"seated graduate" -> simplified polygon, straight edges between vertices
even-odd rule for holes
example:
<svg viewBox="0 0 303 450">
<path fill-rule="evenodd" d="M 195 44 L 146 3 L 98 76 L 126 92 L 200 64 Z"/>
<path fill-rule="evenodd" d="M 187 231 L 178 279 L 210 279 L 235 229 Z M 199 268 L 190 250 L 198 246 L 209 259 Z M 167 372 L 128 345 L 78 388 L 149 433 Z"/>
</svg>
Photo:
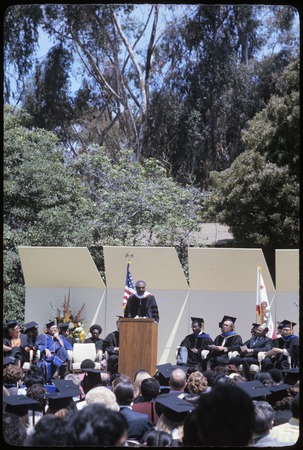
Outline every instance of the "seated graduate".
<svg viewBox="0 0 303 450">
<path fill-rule="evenodd" d="M 182 341 L 180 345 L 178 352 L 177 364 L 180 365 L 196 366 L 197 370 L 200 370 L 202 367 L 202 363 L 201 350 L 209 350 L 209 345 L 214 343 L 209 335 L 203 331 L 204 329 L 204 322 L 203 318 L 191 317 L 192 325 L 192 329 L 193 333 L 186 336 Z"/>
<path fill-rule="evenodd" d="M 59 334 L 57 325 L 55 321 L 51 321 L 45 325 L 46 327 L 45 332 L 39 335 L 35 344 L 41 353 L 41 358 L 37 364 L 43 368 L 46 382 L 50 384 L 52 379 L 60 378 L 60 369 L 64 364 L 66 367 L 69 356 L 67 350 L 72 350 L 72 346 L 63 336 Z"/>
<path fill-rule="evenodd" d="M 213 369 L 218 366 L 224 366 L 229 363 L 228 354 L 229 351 L 236 351 L 242 343 L 242 337 L 236 333 L 234 329 L 236 318 L 229 316 L 225 315 L 219 325 L 222 331 L 222 333 L 217 336 L 214 341 L 214 344 L 209 346 L 210 351 L 207 357 L 207 368 Z"/>
</svg>

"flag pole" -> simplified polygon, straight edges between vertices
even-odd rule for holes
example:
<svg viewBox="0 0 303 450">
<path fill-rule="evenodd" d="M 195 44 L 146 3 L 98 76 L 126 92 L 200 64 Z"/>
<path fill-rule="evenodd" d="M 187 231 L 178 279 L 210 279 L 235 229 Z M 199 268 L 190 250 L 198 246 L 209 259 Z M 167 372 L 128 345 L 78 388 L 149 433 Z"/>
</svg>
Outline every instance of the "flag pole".
<svg viewBox="0 0 303 450">
<path fill-rule="evenodd" d="M 256 323 L 260 323 L 260 268 L 259 261 L 257 261 L 257 277 L 256 296 Z"/>
</svg>

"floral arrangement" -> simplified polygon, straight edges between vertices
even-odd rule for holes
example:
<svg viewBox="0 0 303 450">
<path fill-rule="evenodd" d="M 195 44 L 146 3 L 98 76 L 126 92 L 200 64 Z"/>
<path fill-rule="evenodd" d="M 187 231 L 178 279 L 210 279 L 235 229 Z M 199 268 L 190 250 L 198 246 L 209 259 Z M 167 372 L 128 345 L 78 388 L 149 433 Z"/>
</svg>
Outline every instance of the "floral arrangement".
<svg viewBox="0 0 303 450">
<path fill-rule="evenodd" d="M 65 296 L 64 301 L 62 305 L 62 311 L 58 308 L 53 307 L 51 302 L 51 306 L 53 313 L 53 319 L 56 319 L 57 325 L 61 323 L 69 323 L 69 331 L 70 331 L 69 335 L 75 338 L 79 342 L 83 342 L 86 336 L 85 327 L 86 322 L 81 316 L 82 312 L 84 308 L 85 304 L 80 308 L 76 315 L 72 314 L 71 309 L 70 292 L 69 288 L 68 297 Z"/>
</svg>

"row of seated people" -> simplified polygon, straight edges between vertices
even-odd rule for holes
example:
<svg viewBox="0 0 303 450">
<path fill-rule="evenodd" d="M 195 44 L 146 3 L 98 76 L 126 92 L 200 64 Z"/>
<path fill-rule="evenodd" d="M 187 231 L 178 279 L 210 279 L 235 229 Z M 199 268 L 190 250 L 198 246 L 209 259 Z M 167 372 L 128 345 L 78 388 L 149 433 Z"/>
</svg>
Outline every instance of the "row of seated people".
<svg viewBox="0 0 303 450">
<path fill-rule="evenodd" d="M 243 343 L 242 337 L 234 330 L 236 318 L 225 315 L 219 325 L 221 329 L 221 333 L 213 340 L 210 335 L 204 332 L 204 320 L 201 318 L 192 317 L 192 333 L 188 335 L 183 339 L 178 348 L 176 356 L 178 365 L 190 366 L 194 366 L 203 371 L 217 367 L 232 364 L 241 369 L 245 378 L 250 380 L 251 372 L 251 366 L 257 366 L 258 369 L 267 370 L 274 368 L 281 370 L 299 367 L 299 337 L 295 335 L 293 329 L 296 324 L 288 320 L 280 322 L 277 330 L 279 334 L 273 339 L 267 336 L 269 330 L 266 324 L 262 324 L 252 323 L 251 337 Z"/>
<path fill-rule="evenodd" d="M 50 384 L 52 379 L 63 378 L 65 373 L 71 371 L 72 367 L 73 352 L 76 344 L 81 346 L 74 337 L 69 334 L 69 323 L 63 323 L 57 325 L 55 321 L 51 321 L 46 324 L 44 332 L 40 334 L 38 332 L 39 325 L 34 321 L 24 324 L 22 332 L 17 319 L 7 321 L 3 339 L 3 367 L 11 363 L 28 370 L 33 363 L 42 367 L 44 372 L 46 382 Z M 111 333 L 104 339 L 99 338 L 102 332 L 101 326 L 97 324 L 92 325 L 89 330 L 91 337 L 85 338 L 84 343 L 93 345 L 89 347 L 92 352 L 88 357 L 95 353 L 96 368 L 100 367 L 113 373 L 118 372 L 119 334 L 119 327 L 120 315 L 117 321 L 117 330 Z M 79 370 L 81 361 L 75 364 Z M 106 361 L 104 356 L 106 353 Z"/>
<path fill-rule="evenodd" d="M 153 376 L 140 369 L 136 374 L 133 381 L 125 374 L 110 375 L 90 368 L 87 360 L 81 374 L 66 374 L 64 380 L 55 380 L 56 391 L 48 392 L 43 384 L 44 377 L 41 368 L 34 366 L 27 374 L 18 396 L 3 391 L 4 415 L 4 437 L 7 443 L 22 446 L 177 446 L 212 446 L 217 447 L 252 446 L 286 446 L 296 444 L 299 434 L 299 380 L 292 385 L 285 384 L 285 380 L 277 378 L 281 371 L 259 372 L 253 381 L 248 381 L 237 372 L 233 372 L 231 368 L 220 366 L 204 372 L 175 366 L 168 372 L 166 364 L 157 366 L 157 371 Z M 10 365 L 16 370 L 23 371 L 18 366 Z"/>
<path fill-rule="evenodd" d="M 216 367 L 231 364 L 241 368 L 246 379 L 250 379 L 250 368 L 254 365 L 263 370 L 268 370 L 274 367 L 282 370 L 288 369 L 290 365 L 297 368 L 299 356 L 299 338 L 293 333 L 294 322 L 285 320 L 279 324 L 282 333 L 274 340 L 266 336 L 268 329 L 265 325 L 253 324 L 250 339 L 243 343 L 241 337 L 234 329 L 236 318 L 225 315 L 219 324 L 222 332 L 213 340 L 204 330 L 204 319 L 191 317 L 193 333 L 183 339 L 178 349 L 177 364 L 181 365 L 194 366 L 200 370 L 212 369 Z M 69 333 L 69 323 L 56 325 L 55 321 L 48 322 L 44 333 L 37 335 L 37 322 L 31 322 L 24 325 L 24 333 L 20 333 L 20 328 L 16 320 L 7 322 L 7 332 L 3 340 L 3 348 L 6 364 L 13 361 L 20 366 L 29 359 L 30 352 L 39 352 L 39 359 L 38 364 L 43 367 L 47 382 L 59 377 L 63 378 L 65 372 L 71 372 L 70 357 L 69 352 L 73 351 L 76 341 Z M 90 338 L 85 339 L 84 343 L 94 343 L 96 351 L 96 360 L 100 361 L 102 367 L 111 373 L 118 373 L 120 315 L 116 322 L 117 329 L 113 332 L 108 334 L 105 339 L 101 339 L 102 327 L 97 324 L 90 326 Z M 104 351 L 106 354 L 106 362 L 102 360 Z"/>
</svg>

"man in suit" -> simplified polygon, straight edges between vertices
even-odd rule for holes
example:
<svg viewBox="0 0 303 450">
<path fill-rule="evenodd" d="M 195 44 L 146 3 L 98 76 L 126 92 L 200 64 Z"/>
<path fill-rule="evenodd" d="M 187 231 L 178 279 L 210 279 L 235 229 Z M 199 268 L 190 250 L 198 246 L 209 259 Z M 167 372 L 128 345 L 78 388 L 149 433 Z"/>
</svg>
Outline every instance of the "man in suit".
<svg viewBox="0 0 303 450">
<path fill-rule="evenodd" d="M 149 415 L 139 412 L 132 410 L 132 405 L 134 398 L 135 388 L 133 384 L 125 381 L 121 381 L 116 385 L 114 389 L 114 393 L 116 397 L 117 402 L 120 407 L 119 413 L 124 416 L 128 424 L 128 439 L 133 440 L 140 442 L 143 437 L 145 433 L 153 429 L 153 425 L 150 419 Z"/>
<path fill-rule="evenodd" d="M 250 366 L 253 364 L 258 364 L 258 352 L 266 352 L 273 348 L 273 340 L 265 335 L 268 333 L 268 327 L 264 324 L 261 325 L 259 325 L 255 332 L 255 336 L 253 336 L 242 345 L 241 345 L 236 349 L 239 353 L 239 356 L 232 357 L 229 363 L 238 366 L 242 364 L 243 370 L 243 375 L 249 382 L 250 378 Z"/>
</svg>

